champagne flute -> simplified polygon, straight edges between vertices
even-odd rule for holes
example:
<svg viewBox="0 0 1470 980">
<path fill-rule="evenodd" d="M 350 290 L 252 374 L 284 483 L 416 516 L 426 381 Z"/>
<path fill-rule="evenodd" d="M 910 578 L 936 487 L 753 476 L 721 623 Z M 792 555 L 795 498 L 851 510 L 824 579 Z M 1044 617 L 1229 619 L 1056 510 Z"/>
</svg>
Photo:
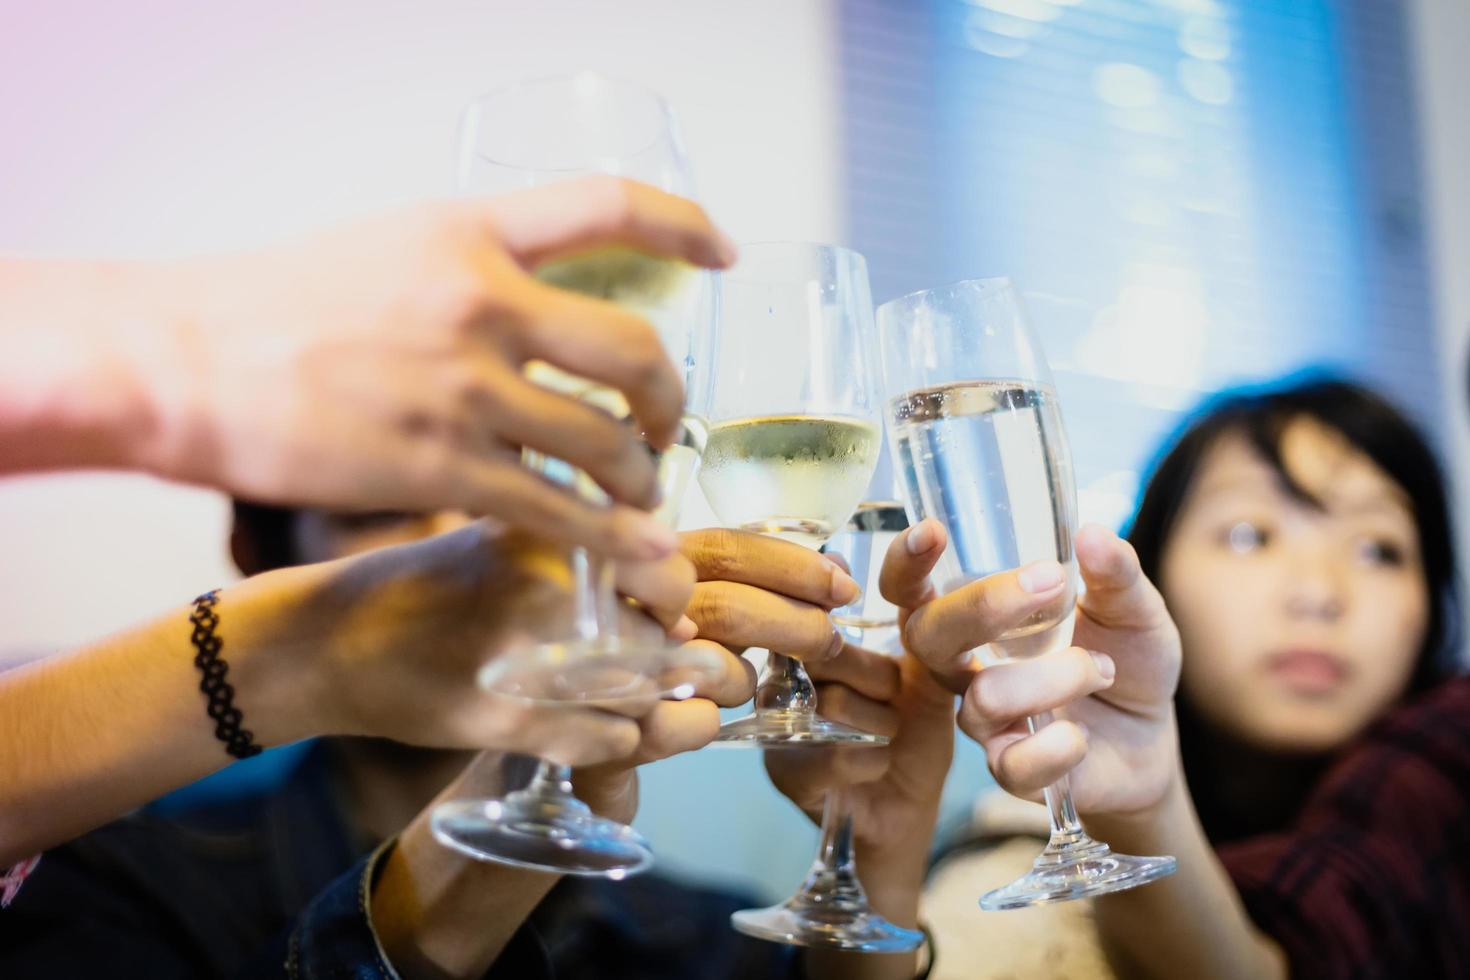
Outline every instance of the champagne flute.
<svg viewBox="0 0 1470 980">
<path fill-rule="evenodd" d="M 1068 647 L 1074 626 L 1077 580 L 1075 555 L 1076 505 L 1070 455 L 1049 367 L 1024 318 L 1016 289 L 1007 279 L 981 279 L 922 291 L 885 303 L 878 311 L 890 444 L 911 519 L 937 518 L 946 528 L 951 540 L 934 573 L 939 590 L 950 592 L 980 578 L 1038 560 L 1055 559 L 1068 571 L 1064 594 L 989 645 L 998 658 L 1032 657 Z M 1118 855 L 1083 831 L 1065 776 L 1044 791 L 1051 824 L 1050 841 L 1027 875 L 980 898 L 985 910 L 1021 908 L 1115 892 L 1165 877 L 1177 870 L 1175 857 Z M 1051 721 L 1050 713 L 1027 720 L 1033 733 Z"/>
<path fill-rule="evenodd" d="M 873 333 L 872 308 L 865 261 L 859 254 L 837 246 L 799 243 L 742 244 L 739 264 L 723 276 L 721 328 L 711 372 L 698 376 L 694 404 L 705 405 L 709 431 L 698 480 L 714 512 L 727 526 L 770 534 L 816 550 L 846 522 L 866 490 L 880 451 L 879 419 L 867 360 Z M 839 742 L 881 744 L 887 739 L 816 716 L 814 687 L 799 661 L 771 652 L 757 690 L 755 713 L 724 724 L 715 743 L 764 747 Z"/>
<path fill-rule="evenodd" d="M 923 932 L 896 926 L 871 908 L 856 872 L 849 788 L 829 789 L 823 810 L 819 850 L 807 877 L 794 896 L 780 905 L 735 912 L 730 920 L 736 930 L 754 937 L 787 944 L 877 953 L 905 952 L 923 944 Z M 909 525 L 902 505 L 893 501 L 872 501 L 861 503 L 845 528 L 825 548 L 845 555 L 854 578 L 864 587 L 856 601 L 833 614 L 847 639 L 873 650 L 896 655 L 901 653 L 896 608 L 881 597 L 878 586 L 880 568 L 889 543 Z"/>
<path fill-rule="evenodd" d="M 602 172 L 624 176 L 688 197 L 693 180 L 672 111 L 662 98 L 638 86 L 586 73 L 520 81 L 479 98 L 466 109 L 460 130 L 458 186 L 462 193 L 500 193 Z M 619 638 L 613 563 L 576 548 L 571 563 L 574 577 L 572 635 L 557 641 L 529 645 L 492 660 L 478 676 L 482 688 L 533 703 L 616 708 L 645 704 L 661 696 L 688 697 L 699 679 L 721 669 L 710 651 L 667 644 L 634 644 Z M 479 859 L 563 873 L 620 878 L 648 867 L 653 857 L 647 841 L 628 825 L 596 816 L 571 793 L 571 768 L 542 761 L 528 786 L 500 800 L 453 800 L 436 807 L 430 825 L 443 844 Z M 624 305 L 653 323 L 674 363 L 683 365 L 686 378 L 707 351 L 715 325 L 715 277 L 679 261 L 612 246 L 548 262 L 534 271 L 546 283 Z M 671 525 L 702 448 L 702 429 L 685 425 L 680 440 L 660 457 L 661 517 Z M 620 393 L 532 361 L 527 372 L 531 380 L 625 418 L 629 408 Z M 594 482 L 560 460 L 527 451 L 526 464 L 597 502 L 606 499 Z"/>
</svg>

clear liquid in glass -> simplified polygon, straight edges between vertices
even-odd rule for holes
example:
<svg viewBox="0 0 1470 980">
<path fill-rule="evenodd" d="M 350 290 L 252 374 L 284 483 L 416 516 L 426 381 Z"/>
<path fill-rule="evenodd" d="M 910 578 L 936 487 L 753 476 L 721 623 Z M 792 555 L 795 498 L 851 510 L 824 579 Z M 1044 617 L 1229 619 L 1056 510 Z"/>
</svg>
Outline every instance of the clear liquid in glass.
<svg viewBox="0 0 1470 980">
<path fill-rule="evenodd" d="M 936 518 L 948 529 L 951 541 L 933 574 L 941 592 L 950 592 L 974 580 L 1043 559 L 1057 560 L 1068 572 L 1065 593 L 991 644 L 1004 657 L 1028 657 L 1063 648 L 1071 642 L 1076 594 L 1076 569 L 1072 538 L 1076 504 L 1065 437 L 1054 389 L 1032 383 L 1000 380 L 953 383 L 910 392 L 890 402 L 892 450 L 908 499 L 917 510 L 916 519 Z"/>
</svg>

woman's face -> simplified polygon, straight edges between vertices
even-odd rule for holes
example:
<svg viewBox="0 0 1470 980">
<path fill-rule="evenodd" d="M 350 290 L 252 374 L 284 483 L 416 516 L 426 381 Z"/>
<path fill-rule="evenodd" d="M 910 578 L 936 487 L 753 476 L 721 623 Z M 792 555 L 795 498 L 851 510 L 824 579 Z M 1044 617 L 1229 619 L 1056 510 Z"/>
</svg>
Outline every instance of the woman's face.
<svg viewBox="0 0 1470 980">
<path fill-rule="evenodd" d="M 1321 504 L 1320 508 L 1292 496 L 1274 471 L 1238 433 L 1222 436 L 1206 453 L 1161 557 L 1161 588 L 1181 631 L 1184 651 L 1183 691 L 1201 716 L 1224 733 L 1271 752 L 1318 753 L 1338 748 L 1378 716 L 1406 689 L 1426 631 L 1429 603 L 1417 532 L 1407 496 L 1388 476 L 1333 429 L 1305 415 L 1287 425 L 1281 440 L 1281 457 L 1294 482 Z"/>
</svg>

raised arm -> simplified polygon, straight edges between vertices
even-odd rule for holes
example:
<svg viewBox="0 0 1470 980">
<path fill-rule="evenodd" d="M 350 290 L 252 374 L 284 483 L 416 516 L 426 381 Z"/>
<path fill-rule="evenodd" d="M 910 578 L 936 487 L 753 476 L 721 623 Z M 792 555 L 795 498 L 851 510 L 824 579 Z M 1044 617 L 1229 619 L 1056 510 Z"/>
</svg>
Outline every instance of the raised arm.
<svg viewBox="0 0 1470 980">
<path fill-rule="evenodd" d="M 966 690 L 959 716 L 960 728 L 983 745 L 996 781 L 1013 794 L 1037 801 L 1043 788 L 1069 772 L 1075 802 L 1093 835 L 1127 853 L 1176 855 L 1180 870 L 1168 879 L 1096 900 L 1096 916 L 1109 957 L 1125 976 L 1256 980 L 1286 975 L 1281 951 L 1248 917 L 1240 897 L 1202 832 L 1184 783 L 1173 710 L 1181 656 L 1178 634 L 1158 592 L 1142 573 L 1130 545 L 1095 525 L 1077 535 L 1077 557 L 1087 589 L 1079 604 L 1073 647 L 1024 661 L 1011 661 L 977 671 Z M 952 593 L 948 610 L 935 602 L 914 612 L 907 635 L 917 653 L 942 668 L 951 664 L 954 650 L 972 648 L 987 637 L 956 597 L 977 586 Z M 1052 710 L 1055 721 L 1030 735 L 1025 718 Z"/>
<path fill-rule="evenodd" d="M 695 204 L 643 185 L 611 178 L 590 178 L 494 198 L 426 205 L 253 254 L 169 263 L 104 263 L 0 258 L 0 474 L 79 467 L 127 468 L 212 487 L 264 502 L 363 510 L 461 510 L 511 521 L 558 542 L 581 544 L 618 557 L 646 558 L 672 545 L 672 535 L 643 512 L 657 497 L 656 473 L 634 429 L 572 398 L 533 385 L 522 376 L 525 363 L 536 359 L 623 391 L 639 426 L 656 446 L 671 438 L 683 406 L 682 386 L 651 325 L 620 307 L 543 285 L 530 275 L 536 263 L 610 243 L 716 268 L 732 262 L 734 250 Z M 521 446 L 552 453 L 590 473 L 618 505 L 592 506 L 520 466 Z"/>
<path fill-rule="evenodd" d="M 338 561 L 272 572 L 224 589 L 214 609 L 235 706 L 257 744 L 270 747 L 317 734 L 372 734 L 414 744 L 532 752 L 570 764 L 587 764 L 626 755 L 639 741 L 636 720 L 589 710 L 548 714 L 478 690 L 473 679 L 481 664 L 521 638 L 537 635 L 566 612 L 569 592 L 566 565 L 557 551 L 527 536 L 474 524 L 446 535 Z M 0 674 L 0 867 L 84 832 L 231 761 L 206 712 L 187 606 L 147 624 L 68 655 Z M 678 635 L 693 632 L 680 618 L 694 582 L 687 562 L 674 554 L 661 561 L 624 564 L 623 586 Z M 656 623 L 630 613 L 628 629 L 658 630 Z"/>
</svg>

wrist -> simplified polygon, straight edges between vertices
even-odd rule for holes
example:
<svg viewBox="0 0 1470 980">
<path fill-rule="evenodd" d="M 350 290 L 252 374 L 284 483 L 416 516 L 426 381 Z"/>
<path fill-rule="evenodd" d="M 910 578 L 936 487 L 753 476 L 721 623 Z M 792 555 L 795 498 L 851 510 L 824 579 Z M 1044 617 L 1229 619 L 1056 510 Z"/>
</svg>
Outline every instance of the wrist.
<svg viewBox="0 0 1470 980">
<path fill-rule="evenodd" d="M 136 284 L 140 304 L 150 304 L 146 318 L 140 315 L 130 322 L 133 332 L 129 350 L 136 353 L 129 366 L 143 414 L 150 422 L 139 430 L 128 446 L 135 467 L 168 479 L 231 490 L 221 473 L 227 451 L 212 421 L 212 394 L 224 381 L 213 368 L 221 360 L 214 337 L 218 332 L 216 310 L 229 299 L 217 295 L 224 283 L 217 271 L 222 261 L 210 259 L 154 265 L 141 273 Z"/>
<path fill-rule="evenodd" d="M 221 655 L 230 666 L 229 679 L 235 689 L 236 704 L 244 716 L 243 724 L 263 747 L 281 745 L 311 737 L 341 733 L 345 729 L 335 709 L 334 688 L 327 680 L 323 653 L 331 639 L 313 627 L 314 568 L 304 567 L 278 570 L 253 577 L 223 590 L 217 610 L 220 619 L 219 634 L 223 641 Z"/>
<path fill-rule="evenodd" d="M 390 962 L 402 976 L 465 977 L 483 976 L 521 925 L 560 877 L 556 875 L 471 860 L 439 844 L 428 828 L 427 810 L 408 826 L 385 857 L 382 871 L 373 885 L 367 912 Z"/>
<path fill-rule="evenodd" d="M 872 906 L 890 921 L 905 928 L 917 928 L 919 909 L 927 873 L 931 836 L 926 834 L 916 841 L 910 840 L 888 845 L 859 844 L 856 849 L 856 861 L 860 880 Z"/>
<path fill-rule="evenodd" d="M 157 267 L 149 264 L 66 261 L 0 261 L 0 288 L 7 296 L 7 306 L 0 314 L 0 433 L 5 470 L 86 467 L 148 469 L 146 447 L 161 426 L 150 367 L 170 347 L 167 282 L 159 282 Z"/>
<path fill-rule="evenodd" d="M 1194 824 L 1195 818 L 1181 763 L 1176 757 L 1160 795 L 1151 804 L 1129 811 L 1084 815 L 1088 830 L 1098 839 L 1105 840 L 1116 850 L 1126 853 L 1141 854 L 1162 853 L 1167 850 L 1171 836 L 1178 833 L 1180 828 Z"/>
</svg>

